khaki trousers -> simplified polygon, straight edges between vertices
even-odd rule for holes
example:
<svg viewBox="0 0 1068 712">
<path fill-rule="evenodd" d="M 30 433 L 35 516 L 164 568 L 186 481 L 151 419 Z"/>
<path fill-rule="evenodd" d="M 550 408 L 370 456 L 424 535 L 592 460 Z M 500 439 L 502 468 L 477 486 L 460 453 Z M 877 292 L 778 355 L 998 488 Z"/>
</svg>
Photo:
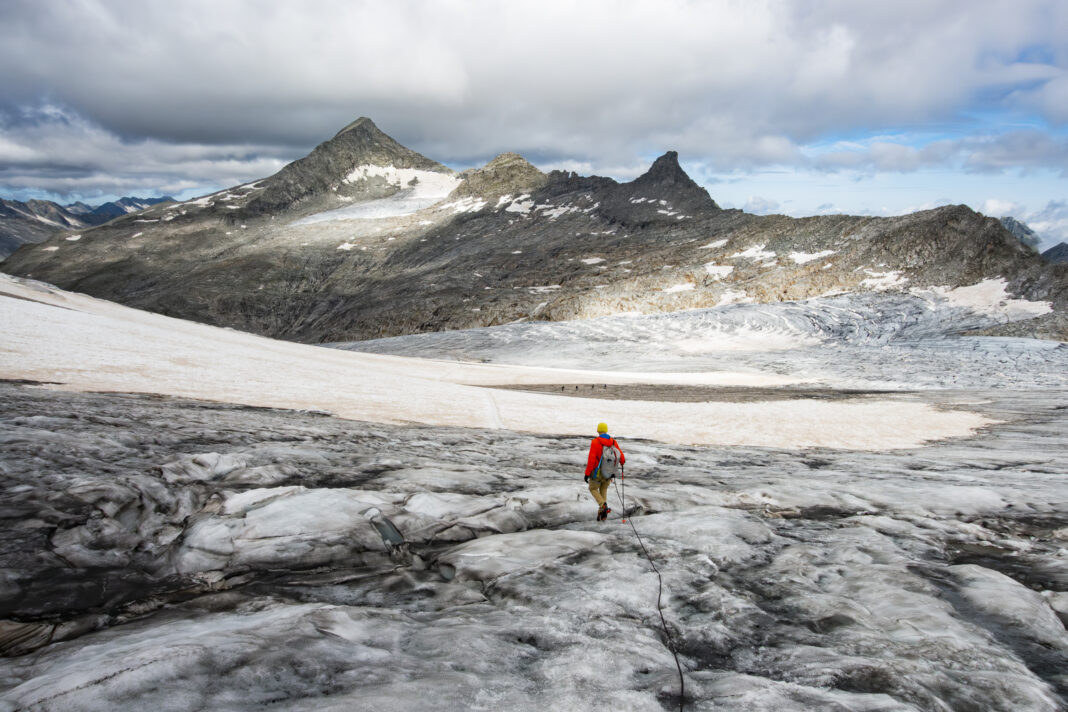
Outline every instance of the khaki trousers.
<svg viewBox="0 0 1068 712">
<path fill-rule="evenodd" d="M 607 500 L 607 494 L 611 480 L 601 479 L 595 476 L 591 476 L 589 483 L 589 491 L 599 505 L 604 505 Z"/>
</svg>

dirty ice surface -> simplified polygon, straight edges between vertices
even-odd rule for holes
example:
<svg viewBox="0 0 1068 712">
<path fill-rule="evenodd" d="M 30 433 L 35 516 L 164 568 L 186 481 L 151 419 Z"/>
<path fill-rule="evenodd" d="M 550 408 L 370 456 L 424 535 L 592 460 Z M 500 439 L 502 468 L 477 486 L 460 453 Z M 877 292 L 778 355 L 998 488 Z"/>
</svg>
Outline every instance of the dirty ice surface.
<svg viewBox="0 0 1068 712">
<path fill-rule="evenodd" d="M 957 332 L 1011 316 L 932 295 L 882 294 L 571 324 L 529 324 L 369 345 L 399 353 L 492 359 L 495 363 L 427 362 L 287 344 L 170 320 L 7 278 L 0 286 L 2 377 L 66 385 L 0 382 L 0 710 L 498 710 L 679 709 L 679 681 L 657 609 L 658 579 L 621 514 L 625 509 L 663 576 L 663 615 L 685 677 L 685 710 L 925 710 L 1065 710 L 1068 698 L 1068 422 L 1065 345 L 1052 342 L 962 337 Z M 730 390 L 741 398 L 704 413 L 719 427 L 753 439 L 692 446 L 618 434 L 615 416 L 593 418 L 569 434 L 524 432 L 482 421 L 474 384 L 583 386 L 582 344 L 596 359 L 603 387 Z M 885 420 L 838 424 L 855 443 L 798 448 L 758 442 L 817 411 L 732 408 L 774 404 L 869 405 Z M 626 478 L 608 490 L 613 513 L 601 523 L 581 477 L 592 426 L 606 419 L 627 454 Z M 888 446 L 874 428 L 908 429 L 895 408 L 902 403 L 930 413 L 969 415 L 983 423 L 952 437 Z M 412 424 L 360 372 L 419 400 L 452 399 L 472 422 Z M 331 385 L 394 422 L 339 418 L 323 413 Z M 529 393 L 587 417 L 607 413 L 613 401 Z M 684 431 L 685 411 L 641 416 Z"/>
<path fill-rule="evenodd" d="M 783 303 L 739 304 L 669 314 L 627 315 L 572 322 L 527 322 L 495 327 L 375 340 L 336 346 L 366 352 L 515 365 L 552 364 L 557 367 L 695 374 L 714 372 L 753 372 L 793 378 L 795 383 L 853 389 L 912 390 L 938 388 L 1068 387 L 1068 346 L 1059 342 L 1028 339 L 966 336 L 966 332 L 1049 313 L 1050 303 L 1007 298 L 1004 280 L 988 280 L 971 286 L 892 293 L 850 294 Z"/>
</svg>

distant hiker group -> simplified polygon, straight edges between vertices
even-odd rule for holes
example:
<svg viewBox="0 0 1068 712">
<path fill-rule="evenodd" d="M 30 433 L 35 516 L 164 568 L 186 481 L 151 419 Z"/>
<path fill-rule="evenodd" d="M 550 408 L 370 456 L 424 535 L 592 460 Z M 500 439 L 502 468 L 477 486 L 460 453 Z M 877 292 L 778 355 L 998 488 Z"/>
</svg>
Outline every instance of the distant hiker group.
<svg viewBox="0 0 1068 712">
<path fill-rule="evenodd" d="M 607 505 L 607 493 L 610 482 L 618 474 L 623 478 L 623 468 L 625 457 L 617 441 L 608 434 L 607 423 L 600 423 L 597 427 L 598 434 L 591 442 L 584 479 L 588 483 L 590 492 L 598 504 L 597 521 L 604 521 L 612 510 Z"/>
</svg>

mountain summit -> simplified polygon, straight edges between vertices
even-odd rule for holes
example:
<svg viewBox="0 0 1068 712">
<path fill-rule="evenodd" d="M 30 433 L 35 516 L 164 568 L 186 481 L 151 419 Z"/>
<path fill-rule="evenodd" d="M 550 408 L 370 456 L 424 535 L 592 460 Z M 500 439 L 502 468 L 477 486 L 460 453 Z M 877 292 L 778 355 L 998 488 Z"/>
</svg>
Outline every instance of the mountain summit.
<svg viewBox="0 0 1068 712">
<path fill-rule="evenodd" d="M 395 192 L 381 182 L 349 180 L 357 169 L 364 166 L 387 167 L 398 169 L 414 169 L 452 175 L 452 170 L 405 147 L 383 132 L 369 118 L 361 117 L 340 130 L 333 138 L 319 145 L 307 156 L 289 164 L 276 174 L 263 181 L 262 190 L 251 199 L 239 215 L 243 218 L 286 211 L 305 203 L 311 203 L 313 208 L 326 208 L 321 199 L 329 193 L 342 200 L 356 198 L 381 198 Z"/>
<path fill-rule="evenodd" d="M 483 167 L 468 170 L 461 174 L 462 183 L 455 191 L 456 197 L 471 196 L 478 196 L 490 201 L 497 201 L 504 195 L 517 196 L 535 191 L 547 182 L 548 177 L 518 154 L 509 152 L 499 155 Z"/>
<path fill-rule="evenodd" d="M 668 151 L 654 161 L 649 170 L 627 185 L 638 191 L 642 191 L 650 197 L 670 199 L 677 207 L 689 211 L 695 211 L 720 208 L 706 190 L 693 181 L 680 165 L 677 151 Z"/>
</svg>

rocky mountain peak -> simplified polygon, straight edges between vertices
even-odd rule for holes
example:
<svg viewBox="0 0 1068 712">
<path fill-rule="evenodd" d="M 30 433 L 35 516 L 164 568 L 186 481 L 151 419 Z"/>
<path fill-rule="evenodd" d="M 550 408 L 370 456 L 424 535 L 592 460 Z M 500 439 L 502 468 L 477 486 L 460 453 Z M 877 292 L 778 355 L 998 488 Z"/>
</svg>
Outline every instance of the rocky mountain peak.
<svg viewBox="0 0 1068 712">
<path fill-rule="evenodd" d="M 535 191 L 546 183 L 548 177 L 518 154 L 510 152 L 499 155 L 483 167 L 469 170 L 460 175 L 464 182 L 454 191 L 453 196 L 462 197 L 476 195 L 490 201 L 505 195 L 517 196 Z"/>
<path fill-rule="evenodd" d="M 413 169 L 452 174 L 452 170 L 404 146 L 380 130 L 369 118 L 361 117 L 340 130 L 334 137 L 320 144 L 307 156 L 291 163 L 265 181 L 264 189 L 236 217 L 250 217 L 261 214 L 287 211 L 305 204 L 316 204 L 332 194 L 350 195 L 353 191 L 346 181 L 359 166 L 391 167 L 398 169 Z M 375 193 L 366 197 L 382 197 Z"/>
<path fill-rule="evenodd" d="M 640 197 L 669 199 L 675 205 L 689 210 L 712 209 L 720 209 L 705 189 L 692 180 L 679 164 L 677 151 L 668 151 L 653 162 L 648 171 L 626 185 L 640 193 Z"/>
<path fill-rule="evenodd" d="M 647 182 L 655 180 L 659 182 L 689 184 L 694 183 L 680 166 L 678 159 L 678 153 L 674 151 L 667 151 L 653 162 L 648 171 L 636 180 Z"/>
<path fill-rule="evenodd" d="M 382 133 L 370 118 L 366 117 L 360 117 L 340 130 L 335 134 L 335 138 L 349 131 L 356 130 L 370 132 Z"/>
</svg>

